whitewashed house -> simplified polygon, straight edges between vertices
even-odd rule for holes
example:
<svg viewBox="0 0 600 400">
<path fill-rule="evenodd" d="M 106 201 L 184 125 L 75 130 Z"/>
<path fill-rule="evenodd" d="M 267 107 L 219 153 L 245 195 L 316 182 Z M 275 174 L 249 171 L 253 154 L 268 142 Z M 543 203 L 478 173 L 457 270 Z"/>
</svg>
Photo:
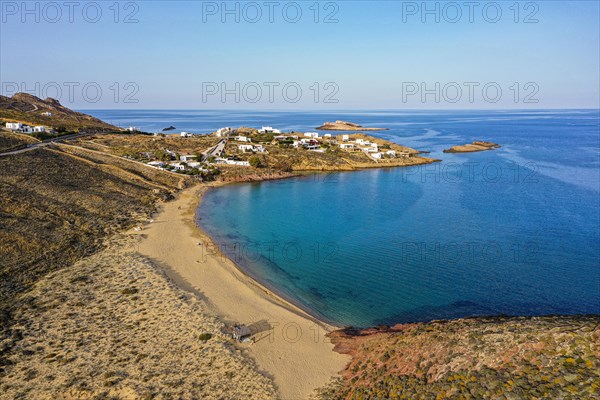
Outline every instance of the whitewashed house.
<svg viewBox="0 0 600 400">
<path fill-rule="evenodd" d="M 324 134 L 324 135 L 323 137 L 327 139 L 331 139 L 332 138 L 332 134 Z"/>
<path fill-rule="evenodd" d="M 348 139 L 350 139 L 348 134 L 344 134 L 343 136 L 342 134 L 342 141 L 346 142 L 350 140 Z"/>
<path fill-rule="evenodd" d="M 252 145 L 238 145 L 238 149 L 244 152 L 253 152 L 255 151 L 255 147 Z"/>
<path fill-rule="evenodd" d="M 44 112 L 40 115 L 47 117 L 51 117 L 52 115 L 52 113 L 50 112 Z"/>
<path fill-rule="evenodd" d="M 198 156 L 196 155 L 192 155 L 186 154 L 184 155 L 180 155 L 180 161 L 187 162 L 197 160 Z"/>
<path fill-rule="evenodd" d="M 274 129 L 273 127 L 267 126 L 263 126 L 262 128 L 257 131 L 260 133 L 268 133 L 279 134 L 282 132 L 278 129 Z"/>
<path fill-rule="evenodd" d="M 241 142 L 252 142 L 251 138 L 249 138 L 245 136 L 239 136 L 235 137 L 235 140 Z"/>
<path fill-rule="evenodd" d="M 23 125 L 21 132 L 26 133 L 32 133 L 34 132 L 34 128 L 28 125 Z"/>
<path fill-rule="evenodd" d="M 375 153 L 370 153 L 370 156 L 375 159 L 381 159 L 383 158 L 383 154 L 379 152 Z"/>
<path fill-rule="evenodd" d="M 196 168 L 200 169 L 201 163 L 199 162 L 194 161 L 192 162 L 188 162 L 187 165 L 190 169 Z"/>
<path fill-rule="evenodd" d="M 221 128 L 216 131 L 216 136 L 219 137 L 227 137 L 234 133 L 234 130 L 230 127 L 223 127 L 225 128 Z"/>
<path fill-rule="evenodd" d="M 33 127 L 33 132 L 45 133 L 47 130 L 46 126 L 37 126 Z"/>
<path fill-rule="evenodd" d="M 245 161 L 233 160 L 228 159 L 227 161 L 226 159 L 226 164 L 230 165 L 243 166 L 250 166 L 250 165 L 249 161 Z"/>
<path fill-rule="evenodd" d="M 301 139 L 300 141 L 303 147 L 308 150 L 315 150 L 320 148 L 320 146 L 319 142 L 314 139 L 304 138 L 305 139 Z"/>
<path fill-rule="evenodd" d="M 385 153 L 390 157 L 395 158 L 396 156 L 396 151 L 392 150 L 389 150 Z"/>
<path fill-rule="evenodd" d="M 131 126 L 130 125 L 127 129 L 127 131 L 132 132 L 138 132 L 140 131 L 139 128 Z"/>
<path fill-rule="evenodd" d="M 339 145 L 340 149 L 347 150 L 353 150 L 355 147 L 355 145 L 351 143 L 343 143 Z"/>
<path fill-rule="evenodd" d="M 181 132 L 180 136 L 183 137 L 192 137 L 193 135 L 191 133 L 187 132 Z"/>
<path fill-rule="evenodd" d="M 315 139 L 318 139 L 319 137 L 319 133 L 315 132 L 307 132 L 303 134 L 305 135 L 303 136 Z"/>
<path fill-rule="evenodd" d="M 13 123 L 10 122 L 6 123 L 6 128 L 14 131 L 18 131 L 22 130 L 23 126 L 23 124 L 21 123 Z"/>
<path fill-rule="evenodd" d="M 162 169 L 165 165 L 165 163 L 160 161 L 151 161 L 146 164 L 156 168 Z"/>
<path fill-rule="evenodd" d="M 180 163 L 174 163 L 170 164 L 175 170 L 180 171 L 184 171 L 186 168 L 186 166 Z"/>
</svg>

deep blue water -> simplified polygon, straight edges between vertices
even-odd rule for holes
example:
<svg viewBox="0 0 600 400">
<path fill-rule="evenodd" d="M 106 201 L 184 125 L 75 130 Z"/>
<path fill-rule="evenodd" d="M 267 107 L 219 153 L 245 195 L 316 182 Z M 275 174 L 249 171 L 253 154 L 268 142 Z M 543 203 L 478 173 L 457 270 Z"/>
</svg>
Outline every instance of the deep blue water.
<svg viewBox="0 0 600 400">
<path fill-rule="evenodd" d="M 443 162 L 427 166 L 315 175 L 280 181 L 232 185 L 208 192 L 197 214 L 202 224 L 226 253 L 251 275 L 316 314 L 338 324 L 359 326 L 491 314 L 523 315 L 600 313 L 600 113 L 596 110 L 557 111 L 426 111 L 345 113 L 319 113 L 196 111 L 91 111 L 96 116 L 124 126 L 133 125 L 152 132 L 173 124 L 179 130 L 207 133 L 223 126 L 272 126 L 286 130 L 307 131 L 328 120 L 343 119 L 367 125 L 392 128 L 373 134 L 430 153 Z M 503 147 L 495 151 L 466 154 L 443 154 L 442 149 L 480 139 L 501 143 Z"/>
</svg>

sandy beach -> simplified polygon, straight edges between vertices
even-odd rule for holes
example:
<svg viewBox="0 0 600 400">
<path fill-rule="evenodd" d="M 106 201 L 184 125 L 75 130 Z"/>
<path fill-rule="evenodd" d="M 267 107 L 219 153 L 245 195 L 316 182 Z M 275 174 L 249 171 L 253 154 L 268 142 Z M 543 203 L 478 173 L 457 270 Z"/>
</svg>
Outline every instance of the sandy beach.
<svg viewBox="0 0 600 400">
<path fill-rule="evenodd" d="M 323 386 L 347 364 L 349 357 L 333 352 L 333 346 L 325 334 L 335 328 L 311 317 L 303 311 L 280 298 L 240 271 L 232 261 L 214 251 L 211 239 L 195 225 L 195 212 L 203 194 L 210 186 L 203 186 L 182 191 L 175 200 L 165 204 L 152 223 L 147 224 L 142 231 L 133 233 L 139 236 L 138 252 L 163 267 L 168 276 L 184 288 L 194 292 L 207 303 L 210 310 L 229 326 L 244 324 L 250 326 L 255 334 L 256 342 L 240 344 L 256 362 L 262 372 L 273 378 L 282 400 L 308 399 L 315 389 Z"/>
</svg>

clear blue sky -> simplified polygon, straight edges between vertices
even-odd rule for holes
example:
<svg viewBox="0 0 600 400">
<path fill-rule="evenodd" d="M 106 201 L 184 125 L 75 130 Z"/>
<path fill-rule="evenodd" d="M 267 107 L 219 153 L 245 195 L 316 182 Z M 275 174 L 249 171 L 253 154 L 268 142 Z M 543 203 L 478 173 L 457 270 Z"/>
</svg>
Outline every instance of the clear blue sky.
<svg viewBox="0 0 600 400">
<path fill-rule="evenodd" d="M 44 3 L 29 3 L 30 14 L 17 2 L 0 2 L 0 78 L 3 94 L 11 94 L 16 83 L 35 93 L 55 97 L 57 84 L 62 90 L 61 103 L 77 108 L 255 108 L 294 109 L 511 108 L 598 108 L 600 80 L 599 1 L 554 1 L 518 2 L 518 16 L 512 1 L 498 1 L 502 15 L 495 24 L 497 8 L 490 2 L 479 2 L 472 12 L 459 1 L 461 16 L 455 23 L 457 9 L 445 2 L 428 2 L 428 8 L 439 7 L 439 23 L 435 14 L 422 15 L 422 2 L 380 1 L 323 1 L 273 2 L 273 23 L 269 21 L 270 8 L 262 0 L 257 3 L 263 16 L 256 18 L 256 8 L 245 2 L 227 2 L 233 13 L 222 15 L 222 2 L 182 1 L 154 1 L 120 2 L 116 24 L 114 1 L 99 1 L 102 16 L 97 19 L 94 5 L 84 1 L 72 11 L 61 5 L 59 18 L 56 9 Z M 234 93 L 221 98 L 221 83 L 234 91 L 236 82 L 240 85 L 240 101 L 236 103 Z M 266 82 L 275 82 L 272 104 Z M 69 98 L 69 82 L 76 82 L 72 102 Z M 421 99 L 422 83 L 433 92 Z M 474 82 L 471 102 L 467 82 Z M 303 15 L 294 24 L 297 6 Z M 123 23 L 130 13 L 137 22 Z M 89 93 L 85 98 L 82 86 L 87 84 Z M 539 103 L 525 103 L 528 95 Z M 328 93 L 337 103 L 325 102 Z M 332 13 L 332 23 L 324 23 L 325 18 Z M 102 96 L 96 96 L 95 87 L 102 88 Z M 315 81 L 321 89 L 315 99 Z M 288 83 L 287 99 L 281 90 Z M 297 86 L 303 90 L 299 98 L 296 93 Z M 315 2 L 321 11 L 315 16 Z M 499 98 L 496 91 L 498 87 L 503 91 Z M 138 103 L 127 102 L 127 95 Z M 487 83 L 487 98 L 482 92 Z M 263 93 L 258 98 L 257 85 Z M 121 90 L 116 93 L 115 81 Z"/>
</svg>

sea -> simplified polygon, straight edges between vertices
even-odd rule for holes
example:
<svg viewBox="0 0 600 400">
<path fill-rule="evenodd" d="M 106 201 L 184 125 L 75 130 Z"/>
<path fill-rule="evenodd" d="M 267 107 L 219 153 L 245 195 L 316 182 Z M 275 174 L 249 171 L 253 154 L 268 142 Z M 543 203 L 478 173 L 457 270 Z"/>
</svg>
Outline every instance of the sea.
<svg viewBox="0 0 600 400">
<path fill-rule="evenodd" d="M 337 325 L 358 327 L 474 316 L 574 314 L 600 313 L 600 110 L 404 111 L 351 111 L 319 112 L 188 110 L 87 110 L 91 114 L 113 124 L 155 132 L 172 125 L 176 130 L 204 134 L 226 126 L 271 126 L 285 131 L 310 132 L 325 121 L 346 120 L 368 126 L 390 128 L 369 134 L 426 152 L 441 162 L 423 166 L 309 174 L 285 180 L 227 185 L 208 192 L 197 212 L 197 221 L 219 246 L 247 274 L 315 316 Z M 501 149 L 476 153 L 443 153 L 444 148 L 485 139 L 502 145 Z"/>
</svg>

